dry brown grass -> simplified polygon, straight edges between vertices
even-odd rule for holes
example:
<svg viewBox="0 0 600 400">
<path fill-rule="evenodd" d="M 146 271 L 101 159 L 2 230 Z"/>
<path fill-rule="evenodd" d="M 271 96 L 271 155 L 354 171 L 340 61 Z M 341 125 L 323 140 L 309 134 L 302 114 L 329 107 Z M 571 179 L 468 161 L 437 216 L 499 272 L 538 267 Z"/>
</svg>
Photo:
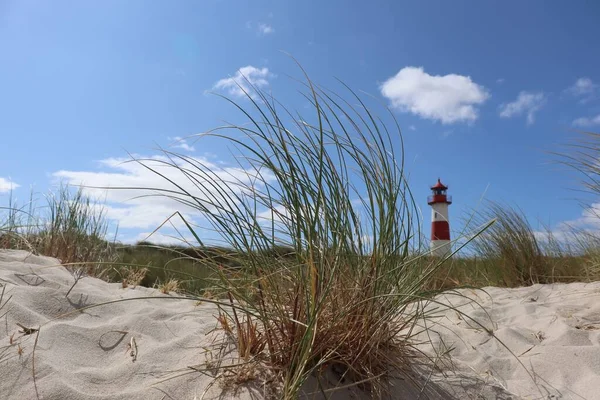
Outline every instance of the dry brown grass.
<svg viewBox="0 0 600 400">
<path fill-rule="evenodd" d="M 158 288 L 162 294 L 168 294 L 171 292 L 177 292 L 179 288 L 179 281 L 175 279 L 169 279 L 169 280 L 158 285 Z"/>
<path fill-rule="evenodd" d="M 145 277 L 149 269 L 144 268 L 125 267 L 121 269 L 122 283 L 122 287 L 126 288 L 130 286 L 134 287 L 139 286 L 142 281 Z"/>
</svg>

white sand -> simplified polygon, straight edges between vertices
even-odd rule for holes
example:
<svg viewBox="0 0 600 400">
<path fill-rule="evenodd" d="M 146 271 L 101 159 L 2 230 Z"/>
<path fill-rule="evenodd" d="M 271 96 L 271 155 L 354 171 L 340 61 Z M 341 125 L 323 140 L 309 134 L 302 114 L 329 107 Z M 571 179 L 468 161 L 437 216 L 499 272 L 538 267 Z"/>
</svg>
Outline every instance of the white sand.
<svg viewBox="0 0 600 400">
<path fill-rule="evenodd" d="M 451 353 L 453 362 L 468 379 L 478 377 L 487 383 L 496 385 L 517 396 L 527 399 L 600 399 L 600 281 L 588 284 L 580 283 L 541 285 L 512 289 L 489 287 L 482 290 L 458 290 L 455 294 L 447 293 L 436 298 L 440 303 L 456 305 L 465 315 L 452 311 L 442 311 L 433 328 L 437 333 L 430 333 L 431 342 L 421 347 L 432 354 L 431 343 L 439 350 L 446 348 L 454 348 Z M 431 303 L 429 309 L 442 308 Z M 489 329 L 494 336 L 484 330 Z"/>
<path fill-rule="evenodd" d="M 123 302 L 82 311 L 54 320 L 61 315 L 85 306 L 112 300 L 148 296 L 164 296 L 157 290 L 139 287 L 123 289 L 120 283 L 109 284 L 94 278 L 85 277 L 78 282 L 67 299 L 65 295 L 74 282 L 72 275 L 63 267 L 55 268 L 57 260 L 44 257 L 31 256 L 21 251 L 0 251 L 0 283 L 6 287 L 4 301 L 13 296 L 0 312 L 0 316 L 8 310 L 0 325 L 0 399 L 36 399 L 36 394 L 32 374 L 32 355 L 36 334 L 22 336 L 16 323 L 29 327 L 41 327 L 35 353 L 35 369 L 36 383 L 40 399 L 193 399 L 196 394 L 200 397 L 212 379 L 199 373 L 194 373 L 153 386 L 157 381 L 189 371 L 187 367 L 199 364 L 205 361 L 202 347 L 208 344 L 206 333 L 215 328 L 214 308 L 209 305 L 195 307 L 195 301 L 177 300 L 144 300 Z M 137 360 L 133 361 L 128 348 L 131 337 L 135 338 L 138 349 Z M 17 355 L 17 346 L 7 346 L 13 333 L 24 350 L 22 356 Z"/>
<path fill-rule="evenodd" d="M 166 298 L 158 290 L 143 288 L 128 288 L 87 277 L 80 280 L 66 299 L 65 295 L 74 282 L 72 275 L 54 259 L 30 255 L 26 252 L 0 250 L 0 292 L 5 289 L 0 311 L 0 399 L 167 399 L 264 398 L 260 384 L 243 388 L 238 392 L 224 391 L 211 375 L 192 371 L 189 366 L 204 366 L 208 353 L 204 350 L 222 335 L 209 333 L 216 327 L 216 307 L 206 303 L 196 306 L 194 301 L 148 299 L 123 302 L 77 311 L 83 307 L 111 300 L 152 296 Z M 452 361 L 459 372 L 442 379 L 440 374 L 431 377 L 428 391 L 430 398 L 485 399 L 600 399 L 600 283 L 593 284 L 543 285 L 517 289 L 486 288 L 492 299 L 480 291 L 460 290 L 463 295 L 478 301 L 490 315 L 467 299 L 448 294 L 437 299 L 460 306 L 462 311 L 493 331 L 514 354 L 474 323 L 452 311 L 441 311 L 430 337 L 436 349 L 453 346 Z M 417 399 L 416 391 L 399 382 L 393 390 L 395 399 Z M 364 398 L 354 391 L 336 392 L 335 399 Z M 39 334 L 22 335 L 16 323 L 32 328 L 41 327 Z M 135 361 L 131 356 L 128 345 L 134 337 L 138 349 Z M 434 354 L 430 342 L 421 345 L 423 352 Z M 31 373 L 35 362 L 35 382 Z"/>
</svg>

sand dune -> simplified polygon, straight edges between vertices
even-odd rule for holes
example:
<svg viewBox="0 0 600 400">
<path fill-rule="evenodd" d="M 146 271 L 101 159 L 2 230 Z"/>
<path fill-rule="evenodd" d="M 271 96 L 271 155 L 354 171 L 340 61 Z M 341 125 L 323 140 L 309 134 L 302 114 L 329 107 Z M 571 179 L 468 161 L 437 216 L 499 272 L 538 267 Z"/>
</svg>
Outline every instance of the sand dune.
<svg viewBox="0 0 600 400">
<path fill-rule="evenodd" d="M 166 394 L 176 399 L 193 399 L 197 393 L 199 397 L 212 379 L 199 373 L 194 373 L 156 385 L 158 381 L 186 372 L 193 372 L 186 367 L 204 362 L 202 346 L 206 346 L 207 333 L 215 327 L 214 308 L 209 305 L 196 307 L 194 301 L 177 300 L 163 301 L 149 299 L 118 303 L 73 313 L 68 316 L 52 320 L 64 314 L 89 305 L 112 300 L 149 296 L 166 297 L 156 290 L 141 287 L 123 289 L 121 284 L 110 284 L 94 278 L 82 278 L 66 299 L 65 294 L 74 282 L 72 275 L 63 267 L 55 268 L 57 260 L 29 255 L 19 251 L 1 251 L 0 256 L 0 281 L 6 288 L 4 300 L 12 296 L 0 314 L 8 311 L 0 326 L 0 399 L 33 399 L 37 397 L 32 376 L 32 353 L 37 333 L 25 336 L 18 333 L 17 322 L 26 327 L 41 327 L 35 352 L 35 384 L 41 399 L 161 399 Z M 18 355 L 15 346 L 6 347 L 13 333 L 23 349 L 22 355 Z M 131 356 L 129 345 L 133 336 L 137 346 L 137 355 Z"/>
<path fill-rule="evenodd" d="M 461 290 L 436 297 L 440 303 L 451 304 L 459 309 L 463 314 L 452 311 L 442 311 L 428 337 L 438 352 L 446 348 L 452 348 L 452 361 L 466 377 L 478 376 L 484 381 L 504 388 L 508 392 L 526 399 L 600 399 L 600 281 L 588 284 L 580 283 L 541 285 L 512 289 L 490 287 L 479 290 Z M 431 310 L 439 306 L 435 304 L 429 304 Z"/>
<path fill-rule="evenodd" d="M 2 250 L 0 254 L 0 292 L 4 289 L 0 312 L 0 399 L 164 399 L 265 398 L 260 382 L 234 391 L 215 384 L 210 370 L 203 373 L 191 370 L 189 366 L 205 366 L 215 352 L 206 352 L 219 339 L 220 333 L 214 333 L 216 309 L 215 305 L 180 299 L 148 299 L 120 302 L 93 308 L 85 307 L 107 301 L 150 296 L 168 298 L 157 290 L 140 287 L 126 288 L 89 277 L 82 278 L 67 297 L 65 295 L 74 282 L 73 276 L 54 259 L 32 255 L 26 252 Z M 431 398 L 516 399 L 520 398 L 585 399 L 600 399 L 600 283 L 591 284 L 541 285 L 517 289 L 486 288 L 487 294 L 482 291 L 463 290 L 438 296 L 437 300 L 458 306 L 465 315 L 446 310 L 432 302 L 427 309 L 438 314 L 421 349 L 430 354 L 452 347 L 452 361 L 456 374 L 441 372 L 431 377 L 427 392 Z M 395 398 L 417 398 L 419 391 L 398 382 L 393 390 Z M 364 398 L 355 389 L 336 393 L 335 398 Z M 506 348 L 474 321 L 478 322 L 504 342 Z M 448 368 L 449 360 L 444 357 L 438 361 L 441 368 Z M 39 332 L 27 332 L 25 328 L 40 328 Z"/>
</svg>

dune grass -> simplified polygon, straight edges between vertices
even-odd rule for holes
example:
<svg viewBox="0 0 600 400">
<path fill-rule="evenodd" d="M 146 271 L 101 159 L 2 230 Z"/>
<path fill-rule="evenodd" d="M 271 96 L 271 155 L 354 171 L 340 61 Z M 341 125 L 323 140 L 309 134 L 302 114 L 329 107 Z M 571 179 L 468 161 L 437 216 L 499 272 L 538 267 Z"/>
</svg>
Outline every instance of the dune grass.
<svg viewBox="0 0 600 400">
<path fill-rule="evenodd" d="M 220 326 L 234 339 L 243 365 L 270 369 L 281 388 L 281 398 L 295 399 L 308 377 L 324 370 L 336 371 L 339 379 L 357 383 L 376 398 L 383 394 L 391 376 L 413 377 L 409 372 L 416 360 L 411 341 L 423 312 L 412 304 L 432 294 L 424 287 L 441 262 L 419 256 L 420 236 L 417 208 L 404 178 L 401 133 L 396 123 L 393 133 L 367 108 L 359 97 L 349 90 L 350 99 L 355 105 L 308 82 L 306 97 L 315 113 L 308 119 L 294 115 L 260 91 L 248 96 L 253 112 L 235 105 L 251 124 L 216 130 L 205 134 L 239 150 L 239 168 L 229 168 L 230 175 L 216 174 L 203 164 L 203 160 L 166 151 L 162 160 L 135 160 L 164 178 L 160 168 L 172 168 L 180 174 L 180 181 L 169 180 L 174 189 L 161 192 L 203 215 L 223 247 L 209 247 L 202 240 L 203 232 L 184 219 L 199 248 L 169 248 L 149 245 L 117 248 L 103 240 L 107 228 L 101 213 L 80 192 L 61 191 L 58 197 L 48 197 L 48 205 L 41 217 L 12 206 L 3 231 L 4 247 L 27 248 L 44 255 L 59 257 L 63 263 L 91 262 L 101 264 L 104 279 L 123 279 L 123 285 L 141 284 L 153 274 L 164 273 L 162 283 L 155 282 L 165 293 L 185 286 L 183 275 L 191 276 L 187 283 L 205 281 L 196 287 L 187 286 L 190 291 L 208 290 L 221 302 Z M 180 263 L 190 263 L 188 271 L 170 268 Z M 17 221 L 17 215 L 27 215 L 27 222 Z"/>
<path fill-rule="evenodd" d="M 232 102 L 249 124 L 219 128 L 203 135 L 237 150 L 238 167 L 228 169 L 228 175 L 216 174 L 202 159 L 165 151 L 161 160 L 135 160 L 170 182 L 173 188 L 160 192 L 199 214 L 209 223 L 204 227 L 183 219 L 198 246 L 157 246 L 147 242 L 131 246 L 106 241 L 107 225 L 101 210 L 80 192 L 62 188 L 57 196 L 49 196 L 43 211 L 30 204 L 20 209 L 11 203 L 0 231 L 0 247 L 25 249 L 61 259 L 62 263 L 86 264 L 90 273 L 130 286 L 141 285 L 158 288 L 164 293 L 185 292 L 200 300 L 205 293 L 219 300 L 221 328 L 234 340 L 243 368 L 267 368 L 276 375 L 283 399 L 297 398 L 306 380 L 325 371 L 335 371 L 339 379 L 353 382 L 376 398 L 385 394 L 392 376 L 412 380 L 411 369 L 420 364 L 412 339 L 423 326 L 418 322 L 429 317 L 414 302 L 430 298 L 440 290 L 463 286 L 517 286 L 542 283 L 600 279 L 600 252 L 596 237 L 573 233 L 579 244 L 568 249 L 548 232 L 543 241 L 520 210 L 492 202 L 475 220 L 482 227 L 492 220 L 497 222 L 473 239 L 474 256 L 441 260 L 427 256 L 421 241 L 419 214 L 404 173 L 401 133 L 397 123 L 392 131 L 349 89 L 348 100 L 306 82 L 304 97 L 315 113 L 307 118 L 290 112 L 274 99 L 254 88 L 248 95 L 248 109 Z M 220 246 L 209 245 L 202 240 L 207 231 Z M 166 178 L 165 169 L 177 172 L 179 179 Z M 582 169 L 596 167 L 586 160 Z"/>
<path fill-rule="evenodd" d="M 128 282 L 134 286 L 139 285 L 146 287 L 161 287 L 172 281 L 177 281 L 177 292 L 197 295 L 201 295 L 210 284 L 210 279 L 213 275 L 210 269 L 205 266 L 205 259 L 212 257 L 219 259 L 218 255 L 223 249 L 212 248 L 208 249 L 198 249 L 190 247 L 170 246 L 161 246 L 146 242 L 142 242 L 135 245 L 115 245 L 116 262 L 109 266 L 104 273 L 104 279 L 114 282 Z"/>
<path fill-rule="evenodd" d="M 119 244 L 108 236 L 109 225 L 101 204 L 84 195 L 83 187 L 75 191 L 66 186 L 61 186 L 56 193 L 51 193 L 45 197 L 45 204 L 39 206 L 31 193 L 28 203 L 18 206 L 11 195 L 7 207 L 0 208 L 0 248 L 25 250 L 41 255 L 57 258 L 74 272 L 78 278 L 84 274 L 98 277 L 111 282 L 121 282 L 126 286 L 135 286 L 158 287 L 178 281 L 177 291 L 200 294 L 207 285 L 208 272 L 199 260 L 203 256 L 214 256 L 220 249 L 213 248 L 202 251 L 185 247 L 159 246 L 148 243 L 140 243 L 134 246 Z"/>
<path fill-rule="evenodd" d="M 579 132 L 579 136 L 568 144 L 562 152 L 552 152 L 559 162 L 573 170 L 578 172 L 581 178 L 581 183 L 585 192 L 595 195 L 600 195 L 600 133 L 590 132 Z M 594 214 L 597 218 L 599 214 Z"/>
<path fill-rule="evenodd" d="M 437 289 L 443 288 L 447 289 L 464 286 L 481 287 L 488 286 L 511 287 L 527 286 L 538 283 L 554 283 L 587 282 L 600 280 L 599 259 L 600 240 L 595 233 L 567 226 L 557 233 L 546 227 L 536 230 L 520 209 L 506 204 L 487 202 L 482 210 L 469 218 L 475 225 L 495 221 L 487 230 L 474 238 L 469 247 L 469 255 L 456 255 L 445 263 L 436 273 L 431 283 L 431 287 Z"/>
<path fill-rule="evenodd" d="M 17 206 L 11 196 L 8 206 L 4 208 L 4 219 L 0 221 L 0 248 L 24 249 L 35 253 L 57 258 L 64 264 L 77 264 L 81 267 L 85 267 L 88 273 L 93 273 L 101 268 L 102 263 L 114 261 L 114 254 L 113 247 L 107 239 L 108 225 L 101 207 L 83 194 L 83 189 L 73 192 L 66 186 L 61 186 L 57 193 L 51 193 L 45 197 L 46 203 L 42 208 L 37 206 L 32 192 L 29 202 L 23 206 Z"/>
<path fill-rule="evenodd" d="M 473 242 L 473 248 L 477 257 L 473 257 L 454 260 L 458 267 L 455 271 L 466 270 L 471 271 L 470 276 L 478 286 L 486 285 L 507 286 L 520 286 L 538 283 L 589 281 L 600 280 L 598 252 L 600 248 L 600 237 L 595 229 L 589 227 L 597 224 L 600 216 L 598 209 L 598 196 L 600 192 L 600 134 L 591 132 L 580 132 L 580 136 L 566 147 L 563 152 L 552 152 L 559 162 L 577 172 L 582 177 L 581 184 L 585 196 L 590 196 L 591 200 L 582 201 L 584 212 L 583 226 L 562 224 L 556 233 L 544 225 L 541 230 L 535 230 L 522 211 L 515 207 L 504 204 L 488 202 L 484 210 L 476 215 L 475 223 L 482 223 L 492 219 L 496 221 L 484 234 L 478 236 Z M 463 282 L 466 280 L 455 277 L 455 281 Z"/>
<path fill-rule="evenodd" d="M 229 176 L 214 173 L 201 159 L 165 151 L 161 160 L 135 160 L 172 183 L 172 189 L 161 192 L 201 214 L 209 223 L 205 229 L 217 234 L 216 240 L 230 250 L 227 265 L 208 257 L 201 262 L 214 274 L 210 291 L 230 302 L 231 308 L 222 308 L 220 319 L 222 326 L 236 342 L 239 355 L 244 364 L 261 365 L 275 371 L 282 386 L 280 398 L 295 399 L 307 378 L 326 368 L 338 370 L 339 378 L 357 382 L 375 397 L 382 395 L 391 376 L 403 375 L 408 378 L 414 356 L 411 339 L 421 311 L 409 307 L 413 302 L 431 295 L 424 287 L 441 262 L 422 257 L 413 250 L 421 247 L 417 209 L 404 176 L 401 132 L 396 124 L 391 132 L 354 92 L 348 91 L 349 101 L 307 82 L 305 97 L 314 113 L 308 117 L 292 114 L 274 99 L 255 88 L 247 97 L 250 109 L 231 102 L 250 123 L 212 130 L 202 136 L 223 142 L 223 147 L 236 148 L 239 167 L 230 169 Z M 185 221 L 200 247 L 204 232 Z M 290 254 L 278 254 L 276 248 L 290 248 Z"/>
<path fill-rule="evenodd" d="M 475 251 L 481 259 L 491 262 L 499 271 L 505 286 L 528 285 L 539 282 L 545 274 L 546 265 L 542 248 L 527 218 L 520 210 L 496 203 L 490 202 L 484 211 L 476 217 L 478 223 L 482 220 L 496 219 L 496 223 L 472 242 Z"/>
</svg>

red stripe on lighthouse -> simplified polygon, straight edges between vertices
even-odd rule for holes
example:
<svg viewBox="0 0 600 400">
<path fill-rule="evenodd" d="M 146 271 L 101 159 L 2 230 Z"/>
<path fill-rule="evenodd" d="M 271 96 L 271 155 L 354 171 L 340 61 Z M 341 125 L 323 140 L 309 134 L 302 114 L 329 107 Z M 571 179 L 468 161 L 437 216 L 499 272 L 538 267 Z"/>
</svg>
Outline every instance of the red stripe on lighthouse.
<svg viewBox="0 0 600 400">
<path fill-rule="evenodd" d="M 450 240 L 450 232 L 449 223 L 446 221 L 433 221 L 431 227 L 431 240 Z"/>
</svg>

